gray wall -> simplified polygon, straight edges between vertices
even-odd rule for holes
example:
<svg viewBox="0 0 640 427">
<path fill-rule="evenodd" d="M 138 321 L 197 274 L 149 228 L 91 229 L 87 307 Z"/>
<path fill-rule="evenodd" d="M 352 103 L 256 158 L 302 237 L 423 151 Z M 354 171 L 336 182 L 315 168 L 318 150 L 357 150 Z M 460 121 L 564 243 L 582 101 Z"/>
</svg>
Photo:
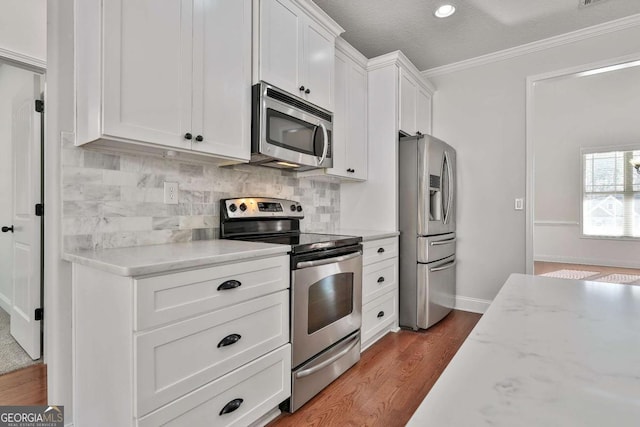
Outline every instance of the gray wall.
<svg viewBox="0 0 640 427">
<path fill-rule="evenodd" d="M 639 52 L 640 27 L 636 26 L 613 32 L 603 32 L 586 39 L 456 71 L 427 75 L 437 88 L 434 100 L 433 125 L 434 135 L 452 144 L 458 151 L 458 270 L 458 300 L 492 300 L 510 273 L 525 272 L 525 211 L 514 211 L 514 197 L 524 197 L 526 188 L 526 133 L 525 129 L 526 77 Z"/>
</svg>

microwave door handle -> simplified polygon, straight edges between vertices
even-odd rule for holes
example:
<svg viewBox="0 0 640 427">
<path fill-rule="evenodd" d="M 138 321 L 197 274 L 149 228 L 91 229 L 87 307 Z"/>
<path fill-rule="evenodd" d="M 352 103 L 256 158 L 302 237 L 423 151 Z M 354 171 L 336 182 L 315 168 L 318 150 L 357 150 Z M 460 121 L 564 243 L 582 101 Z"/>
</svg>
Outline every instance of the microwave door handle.
<svg viewBox="0 0 640 427">
<path fill-rule="evenodd" d="M 318 125 L 321 128 L 323 132 L 323 150 L 322 155 L 318 163 L 319 163 L 320 166 L 324 161 L 326 158 L 328 150 L 328 133 L 326 128 L 324 124 L 320 122 Z"/>
</svg>

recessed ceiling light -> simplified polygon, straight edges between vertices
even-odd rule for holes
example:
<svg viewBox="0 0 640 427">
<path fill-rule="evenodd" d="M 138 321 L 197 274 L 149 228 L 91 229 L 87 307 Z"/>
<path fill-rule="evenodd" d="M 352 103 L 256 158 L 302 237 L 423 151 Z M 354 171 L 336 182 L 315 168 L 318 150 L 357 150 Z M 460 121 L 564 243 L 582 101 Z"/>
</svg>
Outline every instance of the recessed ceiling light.
<svg viewBox="0 0 640 427">
<path fill-rule="evenodd" d="M 456 9 L 453 5 L 447 4 L 445 4 L 438 7 L 434 13 L 435 16 L 439 18 L 445 18 L 450 16 L 453 15 Z"/>
</svg>

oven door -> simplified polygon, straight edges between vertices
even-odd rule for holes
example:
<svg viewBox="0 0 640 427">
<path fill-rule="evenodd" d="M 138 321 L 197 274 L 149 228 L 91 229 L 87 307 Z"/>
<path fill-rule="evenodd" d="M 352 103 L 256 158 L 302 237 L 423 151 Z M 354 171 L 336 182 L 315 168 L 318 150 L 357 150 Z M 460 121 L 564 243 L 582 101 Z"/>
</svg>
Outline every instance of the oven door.
<svg viewBox="0 0 640 427">
<path fill-rule="evenodd" d="M 292 329 L 292 367 L 296 367 L 350 334 L 361 328 L 362 280 L 362 251 L 357 251 L 322 259 L 299 261 L 294 260 L 294 269 L 292 273 L 292 311 L 291 315 Z"/>
</svg>

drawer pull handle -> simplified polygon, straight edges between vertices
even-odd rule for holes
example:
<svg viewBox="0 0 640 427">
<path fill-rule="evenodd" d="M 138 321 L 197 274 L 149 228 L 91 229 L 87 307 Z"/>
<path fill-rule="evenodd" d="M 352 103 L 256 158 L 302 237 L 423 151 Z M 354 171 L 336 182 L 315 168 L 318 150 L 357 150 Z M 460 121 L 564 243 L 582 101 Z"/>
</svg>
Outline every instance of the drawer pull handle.
<svg viewBox="0 0 640 427">
<path fill-rule="evenodd" d="M 237 334 L 230 334 L 222 339 L 218 344 L 217 347 L 219 348 L 231 345 L 236 343 L 241 339 L 241 335 Z"/>
<path fill-rule="evenodd" d="M 228 290 L 236 288 L 241 286 L 241 282 L 237 280 L 228 280 L 219 285 L 217 289 L 219 291 L 224 290 Z"/>
<path fill-rule="evenodd" d="M 220 416 L 229 413 L 236 411 L 241 405 L 243 403 L 243 399 L 239 398 L 237 398 L 227 403 L 222 409 L 219 414 Z"/>
<path fill-rule="evenodd" d="M 381 278 L 380 276 L 377 280 L 378 283 L 383 283 L 385 280 L 385 278 L 381 276 Z"/>
<path fill-rule="evenodd" d="M 385 314 L 384 311 L 380 311 L 377 315 L 377 318 L 381 318 L 384 317 Z"/>
<path fill-rule="evenodd" d="M 384 248 L 380 247 L 382 248 L 380 248 L 376 251 L 379 253 L 383 253 L 385 252 Z"/>
</svg>

